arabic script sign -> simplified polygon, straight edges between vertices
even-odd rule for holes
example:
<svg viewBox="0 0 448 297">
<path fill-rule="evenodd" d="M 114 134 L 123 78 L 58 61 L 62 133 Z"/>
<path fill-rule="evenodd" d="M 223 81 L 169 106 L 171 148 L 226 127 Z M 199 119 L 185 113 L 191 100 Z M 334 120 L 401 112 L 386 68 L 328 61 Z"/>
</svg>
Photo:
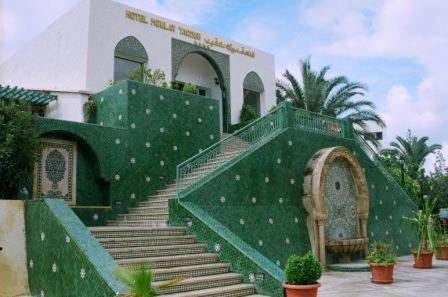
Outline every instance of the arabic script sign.
<svg viewBox="0 0 448 297">
<path fill-rule="evenodd" d="M 148 24 L 159 29 L 168 31 L 174 33 L 177 31 L 180 35 L 193 39 L 193 44 L 205 48 L 210 49 L 214 47 L 219 47 L 225 49 L 233 54 L 236 53 L 244 55 L 250 57 L 255 58 L 255 51 L 246 49 L 244 46 L 240 47 L 236 46 L 230 42 L 224 42 L 216 37 L 214 38 L 203 38 L 199 32 L 183 27 L 155 18 L 151 18 L 149 23 L 145 15 L 128 10 L 126 10 L 125 16 L 129 19 L 145 24 Z"/>
</svg>

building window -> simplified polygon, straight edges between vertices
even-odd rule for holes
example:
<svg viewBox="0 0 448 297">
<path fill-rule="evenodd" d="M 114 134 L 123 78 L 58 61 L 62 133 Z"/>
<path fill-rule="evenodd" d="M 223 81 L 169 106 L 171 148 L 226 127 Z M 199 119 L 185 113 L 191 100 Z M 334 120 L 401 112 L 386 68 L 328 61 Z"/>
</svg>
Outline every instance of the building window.
<svg viewBox="0 0 448 297">
<path fill-rule="evenodd" d="M 260 93 L 258 92 L 246 89 L 244 89 L 244 103 L 253 107 L 257 114 L 258 115 L 260 115 Z"/>
<path fill-rule="evenodd" d="M 148 57 L 145 49 L 141 43 L 133 36 L 128 36 L 119 41 L 115 49 L 114 56 L 114 79 L 115 81 L 127 79 L 129 78 L 129 73 L 145 65 L 148 61 Z"/>
<path fill-rule="evenodd" d="M 125 59 L 119 57 L 115 57 L 114 60 L 114 81 L 129 79 L 129 73 L 143 66 L 145 64 L 134 61 Z"/>
</svg>

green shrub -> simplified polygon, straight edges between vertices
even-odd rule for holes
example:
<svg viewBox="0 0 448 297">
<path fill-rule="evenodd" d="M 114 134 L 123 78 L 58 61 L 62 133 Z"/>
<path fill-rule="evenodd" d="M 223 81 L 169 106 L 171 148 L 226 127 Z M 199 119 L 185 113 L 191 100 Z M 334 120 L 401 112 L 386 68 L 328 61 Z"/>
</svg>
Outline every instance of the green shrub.
<svg viewBox="0 0 448 297">
<path fill-rule="evenodd" d="M 390 244 L 388 244 L 381 242 L 374 242 L 370 245 L 369 250 L 369 254 L 366 259 L 370 262 L 368 263 L 383 264 L 396 263 L 396 255 L 390 251 Z"/>
<path fill-rule="evenodd" d="M 320 263 L 314 256 L 310 250 L 303 256 L 292 255 L 288 260 L 286 264 L 285 271 L 286 280 L 288 284 L 297 285 L 302 285 L 315 284 L 321 276 L 322 272 L 322 268 Z"/>
<path fill-rule="evenodd" d="M 191 93 L 193 94 L 197 94 L 198 91 L 197 86 L 189 82 L 186 82 L 183 87 L 183 92 Z"/>
<path fill-rule="evenodd" d="M 4 100 L 0 99 L 0 191 L 0 198 L 5 199 L 15 199 L 18 197 L 19 187 L 25 184 L 30 180 L 33 170 L 36 154 L 38 147 L 38 138 L 34 128 L 36 117 L 31 113 L 31 109 L 29 105 L 24 103 L 20 103 L 13 100 Z"/>
<path fill-rule="evenodd" d="M 252 106 L 247 104 L 243 104 L 240 114 L 240 120 L 241 122 L 245 122 L 253 120 L 259 117 L 259 116 L 256 111 Z"/>
</svg>

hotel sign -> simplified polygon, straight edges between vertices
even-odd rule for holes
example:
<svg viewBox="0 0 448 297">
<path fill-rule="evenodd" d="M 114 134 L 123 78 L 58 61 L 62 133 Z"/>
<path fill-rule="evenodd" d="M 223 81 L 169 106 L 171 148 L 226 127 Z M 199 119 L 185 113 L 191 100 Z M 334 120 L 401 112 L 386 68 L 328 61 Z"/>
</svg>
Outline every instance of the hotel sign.
<svg viewBox="0 0 448 297">
<path fill-rule="evenodd" d="M 196 31 L 173 24 L 153 17 L 148 21 L 145 15 L 128 10 L 126 10 L 125 16 L 129 19 L 145 24 L 148 24 L 159 29 L 171 32 L 176 34 L 176 28 L 179 35 L 184 36 L 188 38 L 193 39 L 193 44 L 204 48 L 211 49 L 214 47 L 219 47 L 225 49 L 233 54 L 236 53 L 244 55 L 250 57 L 255 58 L 255 51 L 251 50 L 248 50 L 244 47 L 235 47 L 232 43 L 224 42 L 216 37 L 214 39 L 206 38 L 202 38 L 201 33 Z"/>
</svg>

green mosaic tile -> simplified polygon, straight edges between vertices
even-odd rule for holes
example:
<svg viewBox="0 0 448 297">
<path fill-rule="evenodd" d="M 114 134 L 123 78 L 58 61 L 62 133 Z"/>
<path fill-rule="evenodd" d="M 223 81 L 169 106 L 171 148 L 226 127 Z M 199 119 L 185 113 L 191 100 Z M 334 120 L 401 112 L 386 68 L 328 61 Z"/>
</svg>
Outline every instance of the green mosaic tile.
<svg viewBox="0 0 448 297">
<path fill-rule="evenodd" d="M 226 263 L 230 263 L 231 271 L 243 274 L 243 282 L 254 284 L 258 294 L 276 297 L 277 296 L 283 296 L 283 291 L 282 284 L 284 279 L 282 270 L 248 244 L 242 240 L 231 231 L 197 206 L 188 202 L 182 202 L 180 203 L 176 200 L 170 200 L 170 224 L 178 226 L 187 226 L 187 233 L 198 235 L 198 242 L 206 243 L 209 252 L 218 253 L 221 262 Z"/>
<path fill-rule="evenodd" d="M 34 296 L 56 297 L 65 296 L 114 296 L 119 292 L 124 292 L 124 287 L 116 281 L 113 275 L 118 266 L 107 252 L 103 249 L 85 226 L 69 208 L 63 200 L 53 199 L 26 201 L 25 212 L 27 260 L 30 293 Z"/>
<path fill-rule="evenodd" d="M 398 185 L 390 183 L 353 140 L 307 132 L 289 127 L 278 136 L 248 154 L 225 171 L 220 173 L 186 196 L 182 201 L 191 203 L 198 206 L 241 239 L 282 268 L 291 254 L 302 254 L 311 248 L 305 221 L 305 211 L 302 205 L 302 187 L 304 171 L 308 161 L 317 151 L 325 147 L 344 146 L 353 151 L 364 169 L 369 187 L 370 205 L 368 227 L 369 239 L 373 241 L 378 240 L 391 243 L 399 255 L 408 254 L 411 246 L 415 243 L 415 238 L 411 236 L 407 226 L 401 223 L 402 215 L 409 215 L 416 205 L 400 190 Z M 336 260 L 329 254 L 328 259 L 330 264 Z"/>
<path fill-rule="evenodd" d="M 86 225 L 99 225 L 121 213 L 126 212 L 129 207 L 135 207 L 139 201 L 143 201 L 160 189 L 173 182 L 177 165 L 220 139 L 219 120 L 219 102 L 213 99 L 168 89 L 143 84 L 133 81 L 122 81 L 91 97 L 97 105 L 96 124 L 86 124 L 43 118 L 39 119 L 36 129 L 42 137 L 76 141 L 78 145 L 77 188 L 77 206 L 112 206 L 109 210 L 76 209 L 75 211 Z"/>
</svg>

